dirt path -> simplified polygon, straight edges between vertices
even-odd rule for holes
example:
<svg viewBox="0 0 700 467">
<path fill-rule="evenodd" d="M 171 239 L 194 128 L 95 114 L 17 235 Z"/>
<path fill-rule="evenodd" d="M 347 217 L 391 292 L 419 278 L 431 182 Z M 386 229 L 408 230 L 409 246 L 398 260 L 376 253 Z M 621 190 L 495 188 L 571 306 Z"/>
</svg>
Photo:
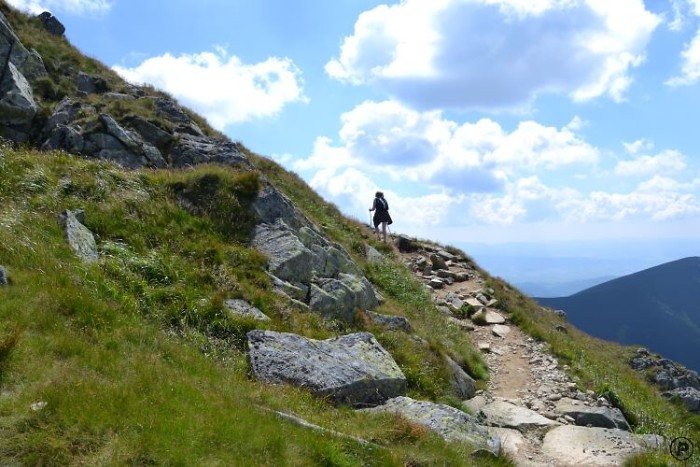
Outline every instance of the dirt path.
<svg viewBox="0 0 700 467">
<path fill-rule="evenodd" d="M 476 347 L 482 349 L 483 356 L 488 365 L 490 377 L 487 390 L 473 400 L 480 399 L 473 408 L 476 414 L 482 404 L 502 399 L 518 406 L 545 414 L 552 409 L 554 402 L 561 397 L 562 392 L 568 391 L 574 394 L 575 384 L 570 382 L 552 355 L 548 353 L 545 345 L 536 342 L 508 321 L 507 314 L 497 309 L 497 304 L 492 302 L 492 306 L 482 306 L 494 322 L 486 325 L 474 325 L 470 319 L 460 320 L 460 325 Z M 445 269 L 460 280 L 445 279 L 443 286 L 433 291 L 433 299 L 439 309 L 449 314 L 449 302 L 456 297 L 465 302 L 475 303 L 475 297 L 489 299 L 488 291 L 484 289 L 484 280 L 476 270 L 465 262 L 447 260 Z M 500 436 L 509 439 L 504 443 L 506 451 L 522 466 L 549 466 L 562 465 L 558 461 L 546 456 L 542 451 L 543 430 L 532 430 L 521 434 L 513 430 L 500 431 Z M 394 245 L 395 253 L 412 269 L 418 278 L 426 283 L 435 278 L 434 272 L 428 272 L 431 268 L 430 251 L 403 253 Z"/>
</svg>

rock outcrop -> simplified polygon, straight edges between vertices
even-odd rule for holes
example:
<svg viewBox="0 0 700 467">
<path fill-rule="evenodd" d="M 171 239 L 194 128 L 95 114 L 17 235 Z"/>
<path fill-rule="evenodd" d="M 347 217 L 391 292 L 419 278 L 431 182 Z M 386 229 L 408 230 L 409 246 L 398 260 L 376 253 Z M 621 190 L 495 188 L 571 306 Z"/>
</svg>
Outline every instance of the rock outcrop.
<svg viewBox="0 0 700 467">
<path fill-rule="evenodd" d="M 650 353 L 647 349 L 641 348 L 636 351 L 629 364 L 634 370 L 646 372 L 650 380 L 663 390 L 662 396 L 670 399 L 678 398 L 690 412 L 700 413 L 700 376 L 696 371 L 687 369 L 683 365 Z"/>
<path fill-rule="evenodd" d="M 407 382 L 401 370 L 393 359 L 369 333 L 357 333 L 320 341 L 306 338 L 294 334 L 256 330 L 248 333 L 248 356 L 253 376 L 264 382 L 276 384 L 285 383 L 308 388 L 313 394 L 356 407 L 374 406 L 394 397 L 405 394 Z"/>
<path fill-rule="evenodd" d="M 360 309 L 365 310 L 375 307 L 379 302 L 371 284 L 362 274 L 358 267 L 344 248 L 326 239 L 310 221 L 283 195 L 268 184 L 263 189 L 253 206 L 261 222 L 255 227 L 252 245 L 268 257 L 268 271 L 275 279 L 278 289 L 292 298 L 303 302 L 326 318 L 353 322 L 355 310 Z"/>
</svg>

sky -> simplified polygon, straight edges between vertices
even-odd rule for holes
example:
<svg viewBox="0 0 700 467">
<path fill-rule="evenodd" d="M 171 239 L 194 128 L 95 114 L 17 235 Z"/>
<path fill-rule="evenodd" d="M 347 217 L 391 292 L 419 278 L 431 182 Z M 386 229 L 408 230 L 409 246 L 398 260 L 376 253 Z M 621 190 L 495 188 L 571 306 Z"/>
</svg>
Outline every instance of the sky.
<svg viewBox="0 0 700 467">
<path fill-rule="evenodd" d="M 147 83 L 168 92 L 229 136 L 302 176 L 315 190 L 350 216 L 367 223 L 374 192 L 381 189 L 389 202 L 395 231 L 463 247 L 467 252 L 498 251 L 499 245 L 518 245 L 547 253 L 547 245 L 641 245 L 632 257 L 643 256 L 651 244 L 680 245 L 670 256 L 700 255 L 700 176 L 699 110 L 700 106 L 700 0 L 408 0 L 388 2 L 357 0 L 9 0 L 10 5 L 35 14 L 48 9 L 66 26 L 66 38 L 84 53 L 101 61 L 133 83 Z M 615 247 L 603 254 L 615 256 Z"/>
</svg>

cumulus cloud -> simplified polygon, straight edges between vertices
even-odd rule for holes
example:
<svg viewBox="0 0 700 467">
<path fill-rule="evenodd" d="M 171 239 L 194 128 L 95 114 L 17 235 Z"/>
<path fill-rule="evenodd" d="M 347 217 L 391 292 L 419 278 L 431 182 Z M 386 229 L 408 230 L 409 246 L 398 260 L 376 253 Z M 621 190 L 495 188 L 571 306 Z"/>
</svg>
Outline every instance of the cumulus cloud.
<svg viewBox="0 0 700 467">
<path fill-rule="evenodd" d="M 18 9 L 29 12 L 34 14 L 38 14 L 44 11 L 49 11 L 53 13 L 65 12 L 66 13 L 80 14 L 106 12 L 111 8 L 112 2 L 108 0 L 6 0 L 8 4 Z"/>
<path fill-rule="evenodd" d="M 460 192 L 479 192 L 500 190 L 505 179 L 516 173 L 539 170 L 554 171 L 571 166 L 589 166 L 597 163 L 599 156 L 598 151 L 577 136 L 575 130 L 581 124 L 578 118 L 573 119 L 571 125 L 559 128 L 545 126 L 533 121 L 522 121 L 514 131 L 508 133 L 495 121 L 485 118 L 473 123 L 460 124 L 446 118 L 439 111 L 417 112 L 395 101 L 373 102 L 367 101 L 341 116 L 342 125 L 339 135 L 339 144 L 335 145 L 329 138 L 317 138 L 312 156 L 298 162 L 295 167 L 302 170 L 323 170 L 325 175 L 346 166 L 372 170 L 396 180 L 419 182 Z"/>
<path fill-rule="evenodd" d="M 623 176 L 650 176 L 656 174 L 662 175 L 665 174 L 672 174 L 681 172 L 687 168 L 684 155 L 677 151 L 673 150 L 667 150 L 655 155 L 640 155 L 631 160 L 619 161 L 614 170 L 615 174 Z"/>
<path fill-rule="evenodd" d="M 405 0 L 393 6 L 382 5 L 361 14 L 356 21 L 353 34 L 344 39 L 338 56 L 326 63 L 326 71 L 331 77 L 355 84 L 376 84 L 397 98 L 423 109 L 448 108 L 511 108 L 527 104 L 539 93 L 566 93 L 579 102 L 606 95 L 621 101 L 632 80 L 631 71 L 644 61 L 646 44 L 661 18 L 646 10 L 642 0 L 542 0 L 535 2 L 508 0 L 441 0 L 437 1 Z"/>
<path fill-rule="evenodd" d="M 300 71 L 290 59 L 273 57 L 257 64 L 244 64 L 237 56 L 229 56 L 225 49 L 218 48 L 212 52 L 174 56 L 168 53 L 161 56 L 148 58 L 136 67 L 130 68 L 115 66 L 114 70 L 129 81 L 140 84 L 147 83 L 165 91 L 207 118 L 210 123 L 218 129 L 222 129 L 228 125 L 278 114 L 286 104 L 308 101 L 303 92 L 303 80 Z"/>
</svg>

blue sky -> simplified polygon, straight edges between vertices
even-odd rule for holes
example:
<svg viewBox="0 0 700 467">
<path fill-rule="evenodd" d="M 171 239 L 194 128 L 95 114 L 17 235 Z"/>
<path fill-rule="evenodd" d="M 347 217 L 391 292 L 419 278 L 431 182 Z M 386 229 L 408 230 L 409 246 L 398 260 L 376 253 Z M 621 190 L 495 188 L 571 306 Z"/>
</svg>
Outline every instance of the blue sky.
<svg viewBox="0 0 700 467">
<path fill-rule="evenodd" d="M 362 0 L 138 0 L 12 0 L 8 3 L 30 12 L 51 11 L 66 25 L 69 42 L 134 82 L 149 83 L 167 91 L 233 138 L 303 176 L 318 192 L 349 215 L 365 222 L 375 189 L 383 189 L 391 205 L 395 230 L 458 245 L 531 242 L 635 240 L 671 242 L 678 238 L 700 238 L 700 148 L 698 118 L 700 106 L 700 0 L 409 0 L 389 2 Z"/>
</svg>

